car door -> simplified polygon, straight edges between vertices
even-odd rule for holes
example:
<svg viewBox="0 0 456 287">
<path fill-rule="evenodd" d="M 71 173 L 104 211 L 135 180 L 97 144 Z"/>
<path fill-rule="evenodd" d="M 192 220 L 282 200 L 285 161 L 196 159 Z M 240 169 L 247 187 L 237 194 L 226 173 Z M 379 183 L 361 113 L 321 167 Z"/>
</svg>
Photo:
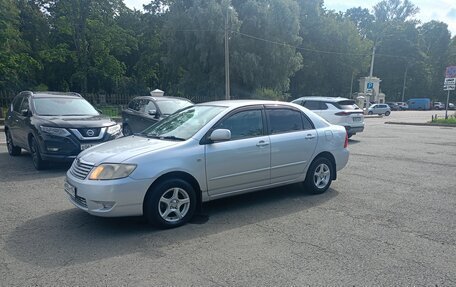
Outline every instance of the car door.
<svg viewBox="0 0 456 287">
<path fill-rule="evenodd" d="M 271 184 L 293 181 L 304 175 L 306 168 L 311 160 L 315 150 L 318 140 L 316 131 L 312 123 L 303 112 L 298 110 L 287 107 L 268 106 L 266 110 L 268 125 L 268 131 L 270 135 L 271 153 Z"/>
<path fill-rule="evenodd" d="M 263 107 L 259 107 L 244 109 L 236 111 L 230 114 L 214 126 L 212 130 L 217 129 L 227 129 L 231 131 L 231 140 L 222 142 L 210 143 L 205 146 L 206 164 L 206 171 L 208 192 L 211 197 L 216 197 L 225 195 L 230 193 L 246 191 L 250 189 L 262 186 L 267 186 L 270 182 L 270 148 L 269 137 L 265 135 Z"/>
<path fill-rule="evenodd" d="M 28 147 L 28 135 L 31 129 L 30 124 L 30 110 L 29 97 L 25 96 L 24 95 L 19 111 L 19 113 L 17 113 L 17 124 L 18 126 L 16 134 L 17 139 L 17 143 L 21 145 L 21 146 Z"/>
<path fill-rule="evenodd" d="M 141 130 L 143 130 L 147 128 L 158 121 L 159 121 L 160 117 L 159 111 L 155 103 L 151 100 L 146 100 L 148 101 L 144 103 L 144 107 L 141 107 Z M 152 113 L 155 111 L 154 115 Z"/>
<path fill-rule="evenodd" d="M 139 99 L 134 99 L 128 104 L 128 108 L 122 111 L 123 124 L 126 125 L 130 126 L 131 131 L 135 133 L 139 131 L 139 128 L 137 127 L 138 117 L 137 119 L 137 114 L 139 111 Z"/>
<path fill-rule="evenodd" d="M 19 121 L 20 121 L 19 115 L 22 102 L 24 98 L 24 96 L 23 95 L 19 95 L 14 98 L 10 108 L 10 112 L 8 113 L 7 122 L 11 137 L 12 137 L 13 141 L 15 144 L 23 147 L 23 145 L 20 139 L 20 125 Z"/>
</svg>

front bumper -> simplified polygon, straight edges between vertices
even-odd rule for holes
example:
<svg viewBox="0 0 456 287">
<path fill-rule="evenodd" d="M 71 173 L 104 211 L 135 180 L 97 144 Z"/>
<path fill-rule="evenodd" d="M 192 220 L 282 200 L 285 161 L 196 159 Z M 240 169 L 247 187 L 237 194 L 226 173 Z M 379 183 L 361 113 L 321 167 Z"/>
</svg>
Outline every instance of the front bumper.
<svg viewBox="0 0 456 287">
<path fill-rule="evenodd" d="M 143 214 L 143 202 L 146 193 L 153 181 L 150 179 L 136 180 L 129 177 L 115 180 L 102 180 L 98 181 L 86 179 L 82 180 L 75 177 L 68 171 L 66 177 L 66 182 L 75 188 L 75 195 L 66 192 L 71 203 L 80 209 L 97 216 L 106 217 L 139 216 Z"/>
</svg>

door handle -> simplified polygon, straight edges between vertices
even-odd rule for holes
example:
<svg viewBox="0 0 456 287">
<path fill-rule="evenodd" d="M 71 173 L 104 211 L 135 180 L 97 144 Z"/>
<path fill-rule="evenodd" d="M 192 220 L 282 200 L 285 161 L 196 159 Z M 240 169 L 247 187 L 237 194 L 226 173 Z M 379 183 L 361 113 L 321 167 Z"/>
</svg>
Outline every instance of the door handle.
<svg viewBox="0 0 456 287">
<path fill-rule="evenodd" d="M 262 147 L 270 145 L 268 144 L 270 143 L 263 141 L 261 141 L 256 144 L 257 147 Z"/>
<path fill-rule="evenodd" d="M 312 139 L 316 137 L 314 134 L 307 134 L 305 137 L 305 139 Z"/>
</svg>

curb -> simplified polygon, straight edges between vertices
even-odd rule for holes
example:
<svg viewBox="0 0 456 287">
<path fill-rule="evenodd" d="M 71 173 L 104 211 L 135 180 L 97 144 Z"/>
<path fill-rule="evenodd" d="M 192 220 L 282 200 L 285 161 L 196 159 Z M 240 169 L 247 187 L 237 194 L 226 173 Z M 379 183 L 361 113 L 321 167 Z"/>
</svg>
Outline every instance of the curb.
<svg viewBox="0 0 456 287">
<path fill-rule="evenodd" d="M 417 123 L 399 122 L 385 122 L 385 124 L 403 125 L 423 126 L 429 126 L 446 127 L 451 127 L 456 128 L 456 125 L 447 124 L 431 123 Z"/>
</svg>

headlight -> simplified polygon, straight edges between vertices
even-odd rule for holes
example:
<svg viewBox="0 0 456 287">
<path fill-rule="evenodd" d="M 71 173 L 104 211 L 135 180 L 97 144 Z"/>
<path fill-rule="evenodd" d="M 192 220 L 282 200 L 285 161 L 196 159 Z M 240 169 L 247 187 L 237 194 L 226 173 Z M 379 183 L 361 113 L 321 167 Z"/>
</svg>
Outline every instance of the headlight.
<svg viewBox="0 0 456 287">
<path fill-rule="evenodd" d="M 107 132 L 109 134 L 114 135 L 120 133 L 121 129 L 120 125 L 118 124 L 108 127 Z"/>
<path fill-rule="evenodd" d="M 42 132 L 56 136 L 64 137 L 70 135 L 70 134 L 67 130 L 63 128 L 49 127 L 44 126 L 40 126 L 40 128 Z"/>
<path fill-rule="evenodd" d="M 90 173 L 89 178 L 91 180 L 110 180 L 124 178 L 130 175 L 136 167 L 136 165 L 128 164 L 102 164 L 98 166 Z"/>
</svg>

